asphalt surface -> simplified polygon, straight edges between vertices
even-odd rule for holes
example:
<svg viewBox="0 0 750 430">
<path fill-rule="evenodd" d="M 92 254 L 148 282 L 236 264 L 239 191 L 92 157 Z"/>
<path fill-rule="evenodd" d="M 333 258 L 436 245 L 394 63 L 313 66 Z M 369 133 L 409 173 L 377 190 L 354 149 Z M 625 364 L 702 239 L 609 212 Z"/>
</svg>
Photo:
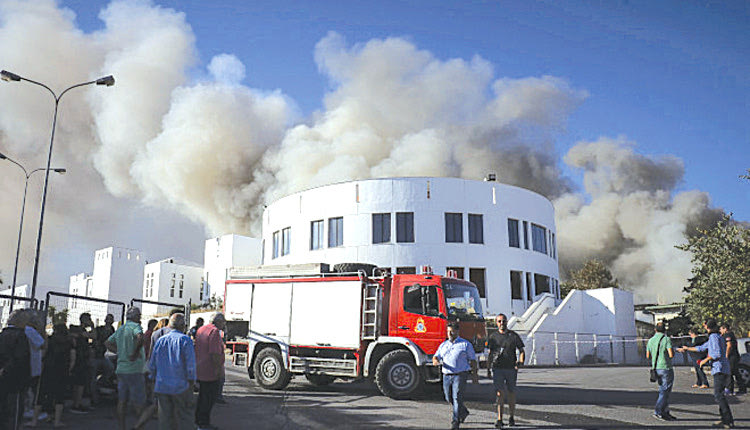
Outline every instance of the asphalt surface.
<svg viewBox="0 0 750 430">
<path fill-rule="evenodd" d="M 656 385 L 648 382 L 648 369 L 644 367 L 595 367 L 591 368 L 525 368 L 519 373 L 518 406 L 516 412 L 516 428 L 612 429 L 645 428 L 676 429 L 707 429 L 718 418 L 718 406 L 714 404 L 712 390 L 692 389 L 694 377 L 689 368 L 677 367 L 675 385 L 671 400 L 671 411 L 679 420 L 675 422 L 660 422 L 651 416 L 656 395 Z M 450 408 L 443 400 L 438 387 L 429 387 L 416 399 L 396 401 L 382 396 L 373 384 L 365 381 L 353 382 L 336 382 L 326 387 L 313 387 L 302 377 L 296 377 L 284 392 L 265 391 L 249 380 L 244 370 L 228 366 L 224 393 L 228 403 L 214 407 L 211 422 L 220 429 L 370 429 L 378 428 L 431 429 L 450 428 Z M 479 385 L 467 384 L 467 405 L 471 412 L 462 429 L 492 429 L 497 418 L 491 381 L 482 375 Z M 101 407 L 86 415 L 72 415 L 66 408 L 65 419 L 70 429 L 116 429 L 113 407 Z M 736 428 L 750 428 L 750 396 L 730 397 L 730 404 L 736 420 Z M 155 419 L 145 427 L 149 430 L 158 428 Z"/>
</svg>

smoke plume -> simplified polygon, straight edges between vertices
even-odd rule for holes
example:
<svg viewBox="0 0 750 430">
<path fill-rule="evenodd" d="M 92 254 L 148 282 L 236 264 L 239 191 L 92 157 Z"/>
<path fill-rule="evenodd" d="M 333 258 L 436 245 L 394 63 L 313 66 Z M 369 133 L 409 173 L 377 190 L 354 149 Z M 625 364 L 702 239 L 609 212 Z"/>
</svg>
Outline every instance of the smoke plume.
<svg viewBox="0 0 750 430">
<path fill-rule="evenodd" d="M 402 38 L 375 39 L 353 46 L 334 32 L 319 40 L 312 55 L 331 89 L 323 98 L 323 109 L 302 120 L 294 101 L 280 90 L 263 90 L 244 85 L 246 67 L 232 54 L 217 55 L 205 66 L 198 64 L 194 35 L 183 14 L 142 1 L 114 1 L 100 13 L 103 29 L 87 34 L 77 28 L 74 14 L 50 0 L 34 1 L 0 0 L 0 54 L 4 68 L 49 84 L 54 89 L 112 73 L 118 81 L 113 88 L 89 87 L 69 93 L 61 105 L 53 164 L 67 167 L 72 172 L 63 179 L 53 178 L 48 242 L 49 280 L 86 269 L 66 266 L 70 248 L 85 253 L 119 239 L 157 255 L 192 248 L 200 256 L 202 236 L 198 224 L 210 235 L 233 233 L 258 235 L 261 206 L 294 191 L 338 181 L 389 176 L 452 176 L 476 179 L 495 171 L 499 181 L 528 188 L 552 199 L 557 209 L 560 254 L 563 272 L 594 256 L 606 261 L 621 284 L 647 299 L 676 300 L 689 274 L 689 255 L 674 249 L 691 227 L 710 220 L 716 214 L 706 193 L 695 191 L 675 193 L 685 169 L 676 157 L 652 158 L 635 153 L 634 145 L 620 138 L 577 143 L 566 155 L 563 162 L 584 172 L 584 190 L 577 190 L 563 172 L 555 146 L 572 112 L 588 95 L 559 77 L 545 76 L 514 79 L 498 77 L 492 65 L 481 57 L 442 59 Z M 52 108 L 48 94 L 25 83 L 0 88 L 0 150 L 30 165 L 43 164 Z M 14 198 L 23 182 L 5 179 L 0 187 L 4 201 Z M 8 244 L 0 249 L 5 275 L 13 250 Z M 0 214 L 5 226 L 17 222 L 15 211 Z M 15 244 L 12 228 L 2 230 L 3 243 Z M 39 186 L 33 186 L 30 201 L 39 198 Z M 32 234 L 23 245 L 28 256 Z"/>
</svg>

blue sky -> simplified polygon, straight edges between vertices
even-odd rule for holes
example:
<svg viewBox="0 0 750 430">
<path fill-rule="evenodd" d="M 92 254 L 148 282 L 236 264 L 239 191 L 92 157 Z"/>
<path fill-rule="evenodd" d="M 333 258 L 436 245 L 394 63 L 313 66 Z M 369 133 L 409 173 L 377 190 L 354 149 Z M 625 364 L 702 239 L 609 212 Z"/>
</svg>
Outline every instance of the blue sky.
<svg viewBox="0 0 750 430">
<path fill-rule="evenodd" d="M 710 192 L 714 204 L 732 212 L 741 220 L 750 220 L 750 182 L 738 179 L 750 166 L 750 2 L 688 1 L 534 2 L 523 1 L 453 2 L 419 1 L 404 2 L 260 1 L 249 2 L 220 0 L 208 1 L 154 1 L 158 5 L 184 12 L 194 32 L 201 62 L 198 71 L 217 53 L 235 54 L 247 67 L 246 86 L 267 90 L 280 89 L 297 103 L 304 116 L 320 108 L 329 83 L 318 70 L 313 57 L 314 45 L 330 31 L 341 33 L 349 43 L 364 43 L 373 38 L 402 37 L 441 59 L 482 57 L 494 65 L 496 76 L 514 78 L 548 75 L 566 79 L 573 88 L 587 91 L 590 95 L 569 119 L 567 132 L 558 135 L 556 143 L 560 155 L 580 140 L 595 140 L 601 136 L 624 136 L 637 143 L 637 151 L 644 154 L 674 154 L 685 161 L 685 179 L 679 190 L 698 189 Z M 94 31 L 103 26 L 96 15 L 106 2 L 79 0 L 60 3 L 76 12 L 79 26 L 85 31 Z M 580 181 L 578 173 L 566 170 L 575 180 Z"/>
</svg>

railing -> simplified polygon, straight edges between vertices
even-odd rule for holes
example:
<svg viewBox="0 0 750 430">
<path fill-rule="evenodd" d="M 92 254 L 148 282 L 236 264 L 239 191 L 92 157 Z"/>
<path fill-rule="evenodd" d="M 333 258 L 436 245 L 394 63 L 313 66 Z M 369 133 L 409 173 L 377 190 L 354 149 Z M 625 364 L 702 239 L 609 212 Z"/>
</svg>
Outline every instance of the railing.
<svg viewBox="0 0 750 430">
<path fill-rule="evenodd" d="M 48 313 L 52 307 L 57 312 L 63 314 L 66 321 L 72 324 L 77 323 L 77 317 L 86 312 L 90 314 L 94 322 L 102 322 L 108 313 L 114 316 L 119 313 L 121 323 L 124 323 L 125 317 L 125 303 L 117 301 L 50 291 L 46 293 L 45 310 L 48 314 L 48 318 L 54 317 Z"/>
</svg>

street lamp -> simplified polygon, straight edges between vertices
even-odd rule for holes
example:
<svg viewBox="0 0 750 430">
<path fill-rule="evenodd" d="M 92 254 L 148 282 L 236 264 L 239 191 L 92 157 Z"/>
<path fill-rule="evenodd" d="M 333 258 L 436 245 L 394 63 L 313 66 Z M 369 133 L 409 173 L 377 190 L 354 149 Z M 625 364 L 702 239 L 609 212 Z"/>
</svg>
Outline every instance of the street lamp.
<svg viewBox="0 0 750 430">
<path fill-rule="evenodd" d="M 63 91 L 58 95 L 45 84 L 29 79 L 5 70 L 0 71 L 0 79 L 9 82 L 25 81 L 43 87 L 53 96 L 55 105 L 51 135 L 47 163 L 45 171 L 45 179 L 42 197 L 35 253 L 31 292 L 31 299 L 35 298 L 38 274 L 39 261 L 41 244 L 45 209 L 49 178 L 50 167 L 54 140 L 57 117 L 59 103 L 62 96 L 70 90 L 75 88 L 94 84 L 98 85 L 111 86 L 115 83 L 114 77 L 110 75 L 95 80 L 77 84 L 69 87 Z"/>
<path fill-rule="evenodd" d="M 7 160 L 20 168 L 24 172 L 25 178 L 25 184 L 21 209 L 17 246 L 11 291 L 10 311 L 12 312 L 14 304 L 15 291 L 17 282 L 17 272 L 18 268 L 24 218 L 26 195 L 27 197 L 28 182 L 31 175 L 36 172 L 46 170 L 43 168 L 38 168 L 28 172 L 21 164 L 1 153 L 0 154 L 0 160 Z M 62 174 L 66 172 L 66 168 L 52 168 L 51 170 L 57 173 Z"/>
</svg>

